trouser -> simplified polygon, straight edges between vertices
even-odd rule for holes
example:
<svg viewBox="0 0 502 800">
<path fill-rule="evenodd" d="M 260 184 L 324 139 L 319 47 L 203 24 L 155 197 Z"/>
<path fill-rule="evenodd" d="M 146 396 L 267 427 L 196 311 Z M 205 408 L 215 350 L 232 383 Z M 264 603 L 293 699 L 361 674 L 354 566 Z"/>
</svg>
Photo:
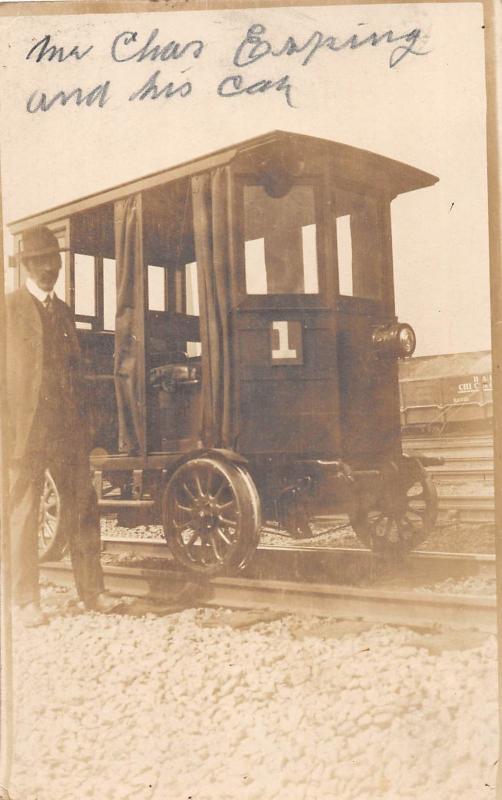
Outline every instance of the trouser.
<svg viewBox="0 0 502 800">
<path fill-rule="evenodd" d="M 103 576 L 100 560 L 100 526 L 96 493 L 92 484 L 87 459 L 82 459 L 80 464 L 38 452 L 36 456 L 26 457 L 11 464 L 10 475 L 10 504 L 12 540 L 13 601 L 20 606 L 39 601 L 40 597 L 38 560 L 38 532 L 40 504 L 44 481 L 44 472 L 46 468 L 50 470 L 60 494 L 60 522 L 68 540 L 75 583 L 78 595 L 85 603 L 104 590 Z"/>
</svg>

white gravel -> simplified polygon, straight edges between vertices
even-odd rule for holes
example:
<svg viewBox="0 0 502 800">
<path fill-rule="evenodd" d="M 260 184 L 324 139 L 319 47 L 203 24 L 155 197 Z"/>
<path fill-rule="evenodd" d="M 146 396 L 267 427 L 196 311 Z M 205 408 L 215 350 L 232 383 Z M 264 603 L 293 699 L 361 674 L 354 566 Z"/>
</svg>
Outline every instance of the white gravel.
<svg viewBox="0 0 502 800">
<path fill-rule="evenodd" d="M 375 627 L 291 616 L 236 629 L 239 616 L 226 611 L 189 609 L 163 617 L 101 616 L 94 614 L 56 617 L 48 627 L 28 631 L 16 628 L 16 756 L 12 794 L 14 800 L 335 800 L 431 800 L 480 800 L 494 797 L 494 763 L 497 757 L 496 640 L 476 640 L 474 649 L 462 649 L 465 645 L 430 646 L 430 638 L 403 628 Z"/>
<path fill-rule="evenodd" d="M 285 532 L 271 526 L 262 529 L 260 539 L 260 545 L 273 545 L 287 547 L 294 547 L 299 544 L 318 545 L 332 544 L 336 546 L 363 546 L 357 539 L 350 525 L 342 523 L 335 522 L 331 524 L 313 524 L 314 536 L 301 539 L 295 539 Z M 114 519 L 106 518 L 101 520 L 101 535 L 110 539 L 123 537 L 141 540 L 157 540 L 165 542 L 162 526 L 157 524 L 141 525 L 131 528 L 120 526 Z"/>
<path fill-rule="evenodd" d="M 142 540 L 157 540 L 165 542 L 165 538 L 163 534 L 163 529 L 161 525 L 139 525 L 133 528 L 129 528 L 118 525 L 115 518 L 101 518 L 101 537 L 118 538 L 124 537 Z"/>
<path fill-rule="evenodd" d="M 447 497 L 459 495 L 464 496 L 480 496 L 493 497 L 494 493 L 494 487 L 493 480 L 481 481 L 466 481 L 449 483 L 436 481 L 435 483 L 438 495 Z"/>
<path fill-rule="evenodd" d="M 478 575 L 457 579 L 451 577 L 427 586 L 416 587 L 415 591 L 473 596 L 496 596 L 496 580 L 495 576 L 485 575 Z"/>
</svg>

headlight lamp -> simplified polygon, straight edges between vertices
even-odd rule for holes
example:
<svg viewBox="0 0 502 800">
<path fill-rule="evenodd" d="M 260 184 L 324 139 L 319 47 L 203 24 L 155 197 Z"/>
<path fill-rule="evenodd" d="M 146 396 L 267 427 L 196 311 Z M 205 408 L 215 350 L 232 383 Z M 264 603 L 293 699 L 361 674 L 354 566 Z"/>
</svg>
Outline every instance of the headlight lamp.
<svg viewBox="0 0 502 800">
<path fill-rule="evenodd" d="M 404 324 L 400 328 L 398 336 L 400 350 L 403 357 L 408 357 L 412 355 L 416 347 L 416 336 L 411 326 Z"/>
<path fill-rule="evenodd" d="M 415 350 L 416 344 L 416 337 L 411 325 L 404 323 L 390 323 L 390 324 L 379 326 L 373 331 L 372 338 L 373 345 L 377 351 L 383 354 L 396 356 L 402 358 L 410 357 Z"/>
</svg>

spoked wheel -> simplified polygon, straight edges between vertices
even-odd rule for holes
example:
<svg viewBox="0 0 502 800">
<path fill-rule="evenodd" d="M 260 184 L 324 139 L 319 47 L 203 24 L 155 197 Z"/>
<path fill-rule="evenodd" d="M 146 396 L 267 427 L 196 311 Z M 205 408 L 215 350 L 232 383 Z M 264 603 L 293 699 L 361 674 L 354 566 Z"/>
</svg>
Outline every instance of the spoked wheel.
<svg viewBox="0 0 502 800">
<path fill-rule="evenodd" d="M 163 499 L 163 516 L 164 534 L 175 559 L 190 570 L 210 577 L 244 568 L 258 545 L 261 522 L 259 498 L 252 478 L 245 469 L 217 457 L 205 456 L 190 460 L 179 467 L 174 473 L 166 487 Z"/>
<path fill-rule="evenodd" d="M 60 559 L 66 546 L 66 542 L 61 523 L 61 501 L 57 486 L 50 472 L 46 469 L 39 511 L 38 540 L 38 553 L 40 561 L 56 560 Z"/>
<path fill-rule="evenodd" d="M 394 476 L 388 474 L 385 488 L 374 507 L 369 510 L 360 507 L 350 518 L 351 524 L 358 538 L 376 552 L 404 554 L 414 549 L 426 539 L 434 528 L 438 510 L 438 501 L 436 489 L 433 482 L 419 462 L 415 461 L 401 473 L 396 471 Z"/>
</svg>

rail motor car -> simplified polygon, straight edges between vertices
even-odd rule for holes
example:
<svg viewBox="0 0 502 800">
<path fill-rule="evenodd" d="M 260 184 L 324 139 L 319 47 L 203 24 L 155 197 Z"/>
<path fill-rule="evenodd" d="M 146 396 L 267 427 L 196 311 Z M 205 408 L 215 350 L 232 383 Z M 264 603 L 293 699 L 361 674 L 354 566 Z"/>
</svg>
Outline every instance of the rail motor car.
<svg viewBox="0 0 502 800">
<path fill-rule="evenodd" d="M 188 569 L 208 576 L 243 568 L 257 547 L 262 519 L 275 520 L 293 537 L 309 536 L 315 514 L 345 513 L 362 542 L 375 548 L 409 550 L 426 538 L 433 526 L 438 505 L 425 461 L 402 454 L 397 359 L 410 356 L 415 348 L 415 332 L 395 317 L 390 204 L 397 195 L 434 185 L 437 177 L 395 160 L 336 142 L 279 131 L 248 140 L 195 160 L 15 222 L 10 227 L 19 251 L 21 232 L 39 223 L 49 226 L 67 249 L 59 292 L 74 309 L 90 393 L 89 410 L 96 436 L 90 463 L 101 508 L 118 512 L 122 521 L 160 520 L 173 556 Z M 48 477 L 41 523 L 42 554 L 53 557 L 63 542 L 56 488 Z"/>
</svg>

